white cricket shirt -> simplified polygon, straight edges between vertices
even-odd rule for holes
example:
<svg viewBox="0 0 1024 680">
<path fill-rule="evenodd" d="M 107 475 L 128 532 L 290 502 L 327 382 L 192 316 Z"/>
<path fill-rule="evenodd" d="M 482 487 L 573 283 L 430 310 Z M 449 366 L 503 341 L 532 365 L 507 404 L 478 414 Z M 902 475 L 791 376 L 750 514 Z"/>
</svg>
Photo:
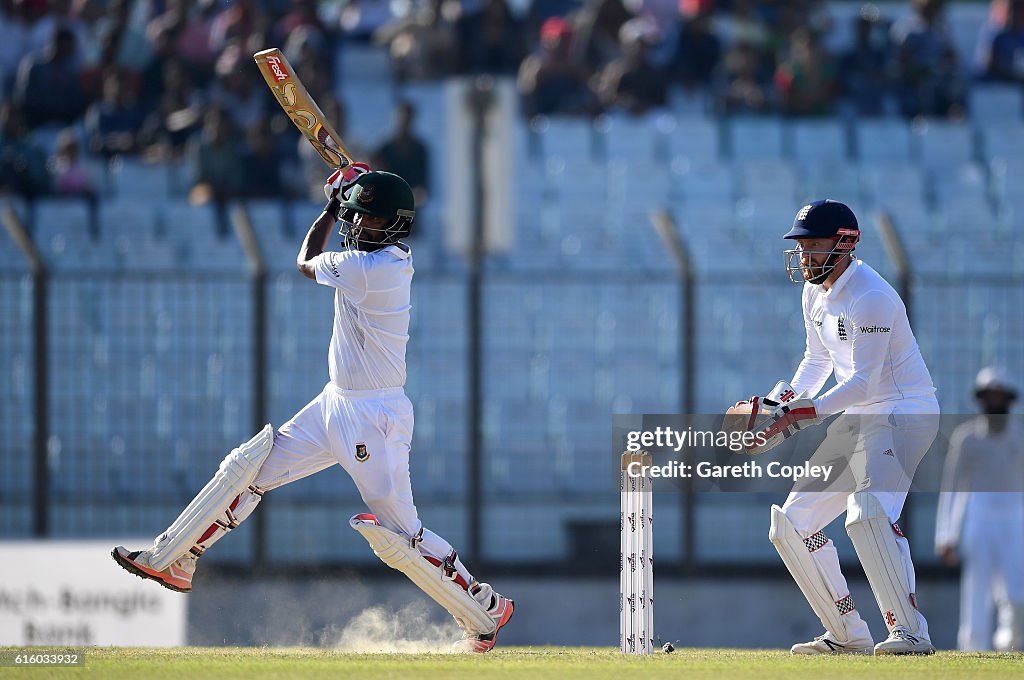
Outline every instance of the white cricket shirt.
<svg viewBox="0 0 1024 680">
<path fill-rule="evenodd" d="M 974 520 L 1005 526 L 1007 522 L 1016 522 L 1018 526 L 1024 519 L 1024 494 L 1019 492 L 1024 486 L 1024 435 L 1015 416 L 1007 416 L 1007 428 L 998 434 L 990 434 L 987 419 L 983 416 L 962 424 L 953 431 L 945 464 L 936 520 L 936 545 L 956 545 L 960 542 L 965 516 L 974 515 Z"/>
<path fill-rule="evenodd" d="M 329 352 L 330 383 L 342 389 L 367 390 L 403 387 L 406 381 L 406 348 L 409 336 L 411 282 L 413 274 L 411 251 L 403 243 L 371 252 L 354 250 L 324 252 L 314 259 L 316 282 L 336 289 L 333 332 Z"/>
<path fill-rule="evenodd" d="M 904 304 L 894 289 L 874 270 L 860 260 L 854 260 L 827 291 L 822 286 L 804 283 L 802 304 L 806 335 L 805 354 L 792 381 L 794 390 L 816 396 L 834 370 L 837 383 L 833 388 L 814 400 L 816 410 L 822 415 L 848 411 L 862 413 L 882 412 L 889 402 L 916 399 L 934 399 L 935 388 L 911 329 Z"/>
</svg>

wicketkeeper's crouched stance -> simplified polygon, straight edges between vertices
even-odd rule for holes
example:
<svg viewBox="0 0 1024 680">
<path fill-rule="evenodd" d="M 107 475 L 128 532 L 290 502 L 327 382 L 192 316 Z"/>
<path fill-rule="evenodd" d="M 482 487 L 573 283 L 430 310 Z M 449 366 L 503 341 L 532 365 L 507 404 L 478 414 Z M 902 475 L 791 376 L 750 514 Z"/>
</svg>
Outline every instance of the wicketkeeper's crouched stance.
<svg viewBox="0 0 1024 680">
<path fill-rule="evenodd" d="M 842 413 L 830 426 L 825 440 L 812 457 L 811 464 L 841 461 L 852 479 L 840 491 L 794 490 L 782 506 L 771 507 L 770 539 L 825 629 L 824 635 L 792 647 L 793 654 L 933 654 L 926 620 L 917 608 L 914 571 L 908 541 L 897 525 L 914 472 L 937 434 L 939 409 L 933 384 L 910 327 L 905 306 L 893 288 L 869 266 L 851 255 L 860 235 L 854 212 L 840 202 L 820 200 L 801 209 L 787 238 L 798 240 L 799 247 L 785 252 L 790 279 L 804 283 L 802 302 L 807 349 L 790 385 L 782 381 L 766 399 L 753 398 L 730 409 L 732 420 L 761 433 L 766 444 L 752 448 L 750 454 L 768 450 L 790 435 L 833 414 Z M 865 572 L 890 635 L 875 646 L 868 628 L 853 603 L 832 541 L 821 531 L 845 510 L 847 530 Z M 816 397 L 834 369 L 837 386 Z"/>
<path fill-rule="evenodd" d="M 413 499 L 408 465 L 413 429 L 413 407 L 403 391 L 413 269 L 410 248 L 398 240 L 410 234 L 415 209 L 412 191 L 402 178 L 357 164 L 333 174 L 324 188 L 330 202 L 308 232 L 298 258 L 298 268 L 307 277 L 336 289 L 334 326 L 329 355 L 330 381 L 319 395 L 276 432 L 269 426 L 225 457 L 216 474 L 150 548 L 138 551 L 115 547 L 112 557 L 126 570 L 179 592 L 189 592 L 198 558 L 220 538 L 251 515 L 264 493 L 339 463 L 353 479 L 370 512 L 350 519 L 352 528 L 364 536 L 381 561 L 407 575 L 424 592 L 448 610 L 465 633 L 458 645 L 469 651 L 486 652 L 493 647 L 497 632 L 513 615 L 514 603 L 475 579 L 446 540 L 421 525 Z M 341 219 L 345 251 L 324 252 L 332 225 Z"/>
</svg>

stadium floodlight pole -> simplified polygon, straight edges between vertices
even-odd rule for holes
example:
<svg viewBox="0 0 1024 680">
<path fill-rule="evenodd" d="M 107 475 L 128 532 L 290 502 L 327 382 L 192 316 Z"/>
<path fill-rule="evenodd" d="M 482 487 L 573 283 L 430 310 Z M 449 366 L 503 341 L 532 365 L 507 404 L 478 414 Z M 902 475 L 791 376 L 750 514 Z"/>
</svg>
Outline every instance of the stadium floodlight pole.
<svg viewBox="0 0 1024 680">
<path fill-rule="evenodd" d="M 47 536 L 49 527 L 49 490 L 50 486 L 48 460 L 49 418 L 49 399 L 48 360 L 49 334 L 47 317 L 48 277 L 44 263 L 23 222 L 9 202 L 4 204 L 0 218 L 8 234 L 28 263 L 33 283 L 32 330 L 34 354 L 33 387 L 34 434 L 33 455 L 33 535 L 37 537 Z"/>
<path fill-rule="evenodd" d="M 268 280 L 266 263 L 260 248 L 248 211 L 243 204 L 238 204 L 232 212 L 232 225 L 244 251 L 251 275 L 253 314 L 252 326 L 253 428 L 259 430 L 267 420 L 266 402 L 268 377 L 266 348 L 269 329 L 267 307 L 268 297 L 267 290 Z M 266 559 L 267 505 L 263 498 L 264 509 L 253 517 L 254 530 L 252 536 L 253 562 L 258 567 L 264 566 Z"/>
<path fill-rule="evenodd" d="M 468 498 L 469 553 L 478 562 L 483 560 L 482 530 L 483 494 L 483 397 L 483 375 L 482 339 L 483 329 L 482 271 L 485 254 L 485 233 L 486 205 L 484 148 L 487 132 L 487 115 L 494 102 L 494 81 L 490 76 L 480 76 L 471 81 L 466 94 L 466 103 L 472 119 L 471 154 L 471 172 L 473 179 L 470 196 L 472 225 L 469 255 L 468 295 L 469 391 L 468 418 L 469 423 Z"/>
<path fill-rule="evenodd" d="M 688 428 L 692 426 L 695 403 L 696 346 L 695 319 L 695 278 L 691 257 L 671 215 L 664 208 L 650 212 L 651 224 L 671 256 L 676 268 L 680 287 L 679 294 L 679 330 L 678 328 L 681 373 L 679 403 Z M 684 491 L 681 495 L 681 521 L 684 533 L 682 551 L 685 570 L 692 570 L 695 564 L 695 498 L 693 478 L 687 478 L 684 482 Z M 687 444 L 684 450 L 684 457 L 687 464 L 695 464 L 693 448 Z"/>
<path fill-rule="evenodd" d="M 897 274 L 900 295 L 903 301 L 908 320 L 913 324 L 913 271 L 904 244 L 894 220 L 888 212 L 880 212 L 875 215 L 875 225 L 881 239 L 887 255 Z M 909 535 L 912 530 L 914 495 L 908 494 L 903 513 L 900 520 L 903 531 Z"/>
<path fill-rule="evenodd" d="M 913 323 L 912 310 L 912 284 L 913 274 L 911 264 L 904 245 L 897 228 L 891 216 L 884 211 L 876 215 L 875 224 L 888 257 L 898 276 L 900 292 L 909 320 Z"/>
</svg>

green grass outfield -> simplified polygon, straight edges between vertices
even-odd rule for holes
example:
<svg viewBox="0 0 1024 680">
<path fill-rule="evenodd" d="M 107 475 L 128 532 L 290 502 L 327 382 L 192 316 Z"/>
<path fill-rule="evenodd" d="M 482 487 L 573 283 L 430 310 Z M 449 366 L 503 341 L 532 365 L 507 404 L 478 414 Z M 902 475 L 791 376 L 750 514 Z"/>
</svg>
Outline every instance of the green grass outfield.
<svg viewBox="0 0 1024 680">
<path fill-rule="evenodd" d="M 34 677 L 58 677 L 133 678 L 180 680 L 185 677 L 236 678 L 397 678 L 491 679 L 502 678 L 578 678 L 588 680 L 634 676 L 642 678 L 722 678 L 838 680 L 853 678 L 906 680 L 912 678 L 1024 678 L 1024 654 L 942 652 L 930 657 L 793 657 L 783 650 L 680 649 L 669 656 L 661 652 L 651 657 L 623 657 L 613 648 L 500 648 L 486 655 L 392 654 L 356 654 L 306 648 L 189 648 L 170 649 L 86 648 L 83 668 L 37 668 L 27 673 Z M 24 671 L 2 667 L 0 677 L 27 677 Z M 43 648 L 32 648 L 33 653 L 44 653 Z M 5 647 L 0 652 L 11 652 L 15 648 Z"/>
</svg>

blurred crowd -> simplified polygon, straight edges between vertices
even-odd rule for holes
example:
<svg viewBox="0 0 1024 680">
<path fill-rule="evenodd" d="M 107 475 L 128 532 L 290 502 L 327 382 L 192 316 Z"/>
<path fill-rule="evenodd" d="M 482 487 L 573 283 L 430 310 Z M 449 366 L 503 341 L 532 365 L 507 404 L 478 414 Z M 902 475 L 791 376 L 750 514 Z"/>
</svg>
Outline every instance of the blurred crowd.
<svg viewBox="0 0 1024 680">
<path fill-rule="evenodd" d="M 252 54 L 273 45 L 281 47 L 326 115 L 344 135 L 344 110 L 336 95 L 336 58 L 342 40 L 368 40 L 347 17 L 356 7 L 301 0 L 0 0 L 0 191 L 30 197 L 47 194 L 95 197 L 104 181 L 101 174 L 124 158 L 183 165 L 190 180 L 190 197 L 197 203 L 241 197 L 319 197 L 326 168 L 310 146 L 300 139 L 254 68 Z M 404 173 L 422 195 L 426 190 L 426 148 L 412 133 L 413 108 L 405 102 L 396 106 L 394 134 L 375 149 L 360 150 L 378 167 Z M 41 148 L 39 130 L 55 131 L 50 149 Z"/>
<path fill-rule="evenodd" d="M 336 86 L 346 78 L 342 47 L 346 43 L 376 44 L 389 52 L 393 83 L 441 79 L 452 75 L 486 73 L 516 77 L 524 115 L 553 114 L 592 116 L 609 110 L 640 114 L 666 105 L 673 91 L 706 101 L 706 112 L 824 116 L 837 114 L 963 117 L 968 82 L 979 79 L 1024 83 L 1024 0 L 993 0 L 974 55 L 958 54 L 949 32 L 943 0 L 915 0 L 898 6 L 865 4 L 854 19 L 853 41 L 840 51 L 827 47 L 836 22 L 824 0 L 534 0 L 525 5 L 493 0 L 0 0 L 0 190 L 28 196 L 50 193 L 92 195 L 98 183 L 81 159 L 131 157 L 187 163 L 197 200 L 253 196 L 303 196 L 318 190 L 323 168 L 306 144 L 296 144 L 288 123 L 252 67 L 251 54 L 272 45 L 281 47 L 325 112 L 344 136 L 345 111 Z M 409 103 L 398 103 L 393 136 L 365 154 L 379 166 L 409 175 L 421 197 L 427 195 L 427 147 L 411 130 L 415 111 Z M 36 148 L 29 133 L 35 128 L 64 128 L 51 149 Z"/>
<path fill-rule="evenodd" d="M 853 40 L 841 49 L 830 50 L 828 37 L 837 28 L 828 3 L 818 0 L 592 0 L 571 14 L 546 17 L 539 26 L 539 39 L 519 68 L 519 85 L 527 113 L 598 112 L 615 109 L 638 113 L 665 105 L 670 87 L 704 96 L 712 112 L 820 116 L 838 114 L 961 117 L 965 114 L 965 93 L 970 80 L 996 80 L 1024 84 L 1024 3 L 1020 0 L 993 0 L 974 55 L 958 54 L 946 20 L 944 0 L 922 0 L 884 5 L 888 17 L 878 5 L 864 4 L 853 21 Z"/>
</svg>

